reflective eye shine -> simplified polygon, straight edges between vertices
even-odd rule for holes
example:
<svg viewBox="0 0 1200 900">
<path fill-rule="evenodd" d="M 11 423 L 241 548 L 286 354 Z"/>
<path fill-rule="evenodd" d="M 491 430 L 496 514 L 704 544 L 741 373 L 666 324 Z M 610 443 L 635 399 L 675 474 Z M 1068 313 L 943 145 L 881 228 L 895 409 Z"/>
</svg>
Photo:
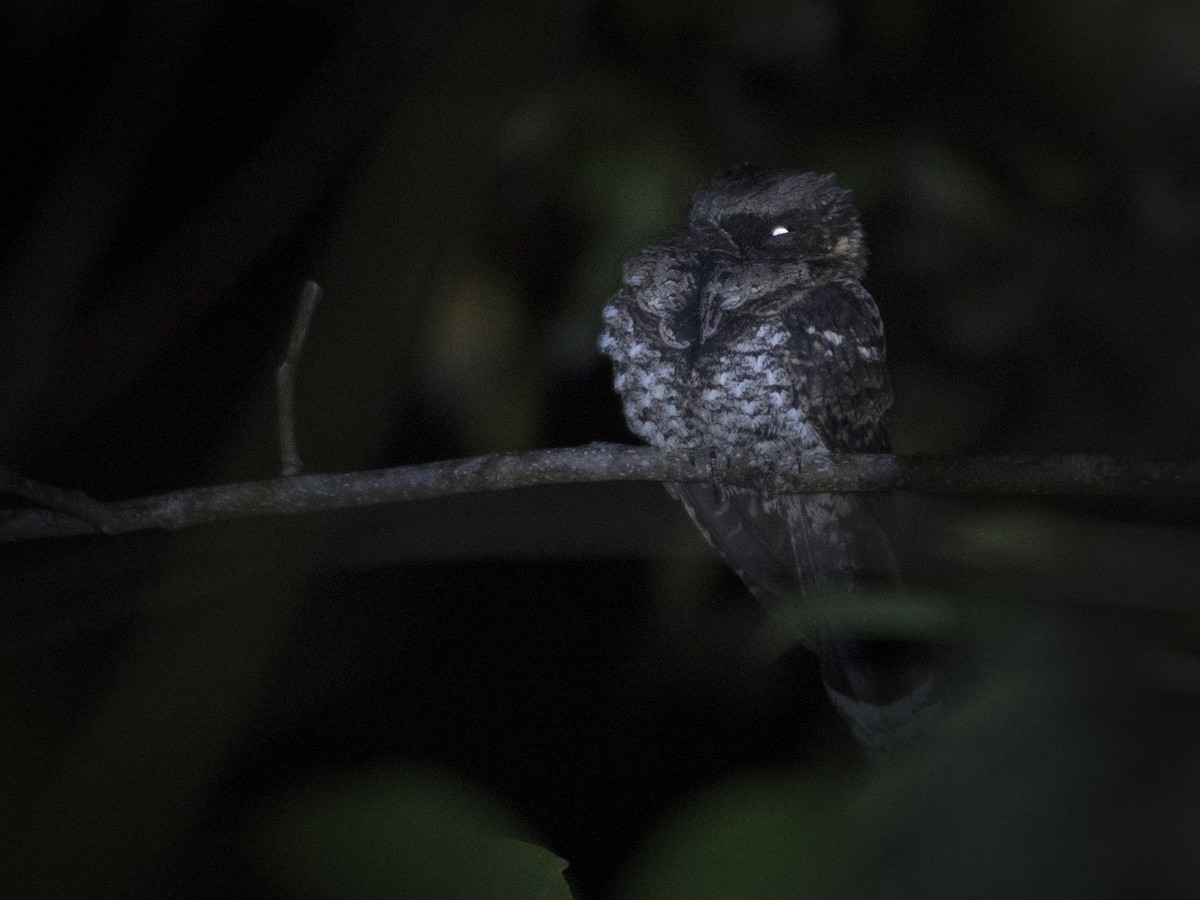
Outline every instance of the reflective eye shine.
<svg viewBox="0 0 1200 900">
<path fill-rule="evenodd" d="M 771 234 L 772 237 L 778 236 L 789 233 L 789 229 L 786 227 L 781 225 L 773 227 Z"/>
</svg>

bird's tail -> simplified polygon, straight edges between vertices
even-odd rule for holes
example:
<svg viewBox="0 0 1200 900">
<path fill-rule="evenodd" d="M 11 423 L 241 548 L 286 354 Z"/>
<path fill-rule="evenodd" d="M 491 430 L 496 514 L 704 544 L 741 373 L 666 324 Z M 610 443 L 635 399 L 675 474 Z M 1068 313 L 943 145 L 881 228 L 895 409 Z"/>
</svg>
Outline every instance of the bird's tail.
<svg viewBox="0 0 1200 900">
<path fill-rule="evenodd" d="M 825 621 L 822 616 L 794 616 L 798 606 L 815 600 L 851 604 L 865 593 L 878 589 L 904 590 L 889 537 L 894 531 L 891 498 L 858 494 L 808 494 L 763 498 L 758 492 L 744 488 L 718 488 L 704 484 L 679 484 L 672 489 L 706 537 L 769 610 L 794 622 L 798 617 L 812 623 L 803 639 L 819 656 L 823 681 L 834 705 L 869 753 L 883 753 L 927 731 L 938 717 L 943 701 L 941 677 L 930 646 L 921 642 L 868 636 Z"/>
<path fill-rule="evenodd" d="M 834 706 L 850 726 L 857 739 L 870 754 L 881 755 L 929 731 L 940 716 L 944 704 L 940 674 L 931 659 L 931 647 L 920 642 L 824 634 L 817 645 L 823 682 Z"/>
</svg>

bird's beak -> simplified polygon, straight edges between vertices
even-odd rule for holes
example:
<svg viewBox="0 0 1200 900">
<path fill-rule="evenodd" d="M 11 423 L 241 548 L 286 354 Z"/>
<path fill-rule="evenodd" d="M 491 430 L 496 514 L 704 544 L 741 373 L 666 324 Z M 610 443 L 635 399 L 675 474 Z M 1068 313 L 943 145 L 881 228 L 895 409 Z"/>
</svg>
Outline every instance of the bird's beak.
<svg viewBox="0 0 1200 900">
<path fill-rule="evenodd" d="M 700 344 L 716 334 L 723 316 L 722 297 L 719 287 L 711 282 L 707 282 L 701 286 L 700 304 Z"/>
</svg>

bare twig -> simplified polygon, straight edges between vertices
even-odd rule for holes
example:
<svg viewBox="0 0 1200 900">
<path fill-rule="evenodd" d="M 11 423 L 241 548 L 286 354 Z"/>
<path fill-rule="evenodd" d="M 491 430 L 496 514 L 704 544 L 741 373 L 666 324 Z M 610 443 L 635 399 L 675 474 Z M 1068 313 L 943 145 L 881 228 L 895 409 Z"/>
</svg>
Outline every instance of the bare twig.
<svg viewBox="0 0 1200 900">
<path fill-rule="evenodd" d="M 156 528 L 177 529 L 243 517 L 291 514 L 555 484 L 616 481 L 710 482 L 709 452 L 668 451 L 611 444 L 591 444 L 584 447 L 501 454 L 356 473 L 294 476 L 263 481 L 183 490 L 101 506 L 105 513 L 97 517 L 93 500 L 82 505 L 91 512 L 81 516 L 78 504 L 67 511 L 61 502 L 45 503 L 53 509 L 0 511 L 0 542 L 88 533 L 97 529 L 112 533 Z M 830 456 L 805 454 L 797 467 L 739 451 L 717 456 L 720 483 L 761 488 L 765 477 L 770 477 L 772 489 L 780 492 L 865 491 L 898 490 L 954 494 L 1024 495 L 1200 495 L 1200 461 L 1134 460 L 1095 456 L 904 457 L 881 454 Z M 11 492 L 46 502 L 21 489 Z"/>
<path fill-rule="evenodd" d="M 79 491 L 64 489 L 42 483 L 0 467 L 0 493 L 7 493 L 24 498 L 63 515 L 59 517 L 78 522 L 85 531 L 95 530 L 104 533 L 115 533 L 118 529 L 117 520 L 112 511 L 104 504 Z"/>
<path fill-rule="evenodd" d="M 284 477 L 298 475 L 304 466 L 298 452 L 295 431 L 294 399 L 295 395 L 295 375 L 313 313 L 321 295 L 321 288 L 315 281 L 309 280 L 304 283 L 297 313 L 290 336 L 286 355 L 276 371 L 276 381 L 278 404 L 278 421 L 281 459 L 281 473 Z"/>
</svg>

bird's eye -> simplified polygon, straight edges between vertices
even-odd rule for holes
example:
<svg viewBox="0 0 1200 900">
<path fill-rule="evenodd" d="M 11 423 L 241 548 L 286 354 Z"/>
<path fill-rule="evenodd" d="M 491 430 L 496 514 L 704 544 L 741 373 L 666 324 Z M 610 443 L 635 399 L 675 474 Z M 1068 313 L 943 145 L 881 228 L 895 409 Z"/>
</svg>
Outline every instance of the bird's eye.
<svg viewBox="0 0 1200 900">
<path fill-rule="evenodd" d="M 793 244 L 796 234 L 787 225 L 779 224 L 774 226 L 770 229 L 769 236 L 760 239 L 763 245 L 767 247 L 784 248 L 790 248 Z"/>
</svg>

